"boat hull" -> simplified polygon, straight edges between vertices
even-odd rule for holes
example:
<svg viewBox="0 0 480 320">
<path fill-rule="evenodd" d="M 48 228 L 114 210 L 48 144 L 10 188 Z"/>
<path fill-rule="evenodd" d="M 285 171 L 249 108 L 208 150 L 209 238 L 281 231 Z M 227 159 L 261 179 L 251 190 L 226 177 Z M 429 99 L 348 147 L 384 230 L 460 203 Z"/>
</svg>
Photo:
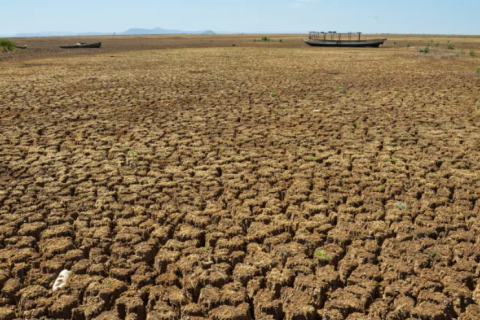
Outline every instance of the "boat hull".
<svg viewBox="0 0 480 320">
<path fill-rule="evenodd" d="M 72 49 L 89 48 L 100 48 L 101 46 L 101 42 L 99 43 L 81 45 L 67 46 L 60 46 L 60 48 L 65 49 Z"/>
<path fill-rule="evenodd" d="M 384 43 L 387 39 L 362 40 L 360 41 L 347 41 L 325 40 L 313 40 L 305 39 L 304 42 L 308 45 L 312 46 L 325 47 L 373 47 L 377 48 Z"/>
</svg>

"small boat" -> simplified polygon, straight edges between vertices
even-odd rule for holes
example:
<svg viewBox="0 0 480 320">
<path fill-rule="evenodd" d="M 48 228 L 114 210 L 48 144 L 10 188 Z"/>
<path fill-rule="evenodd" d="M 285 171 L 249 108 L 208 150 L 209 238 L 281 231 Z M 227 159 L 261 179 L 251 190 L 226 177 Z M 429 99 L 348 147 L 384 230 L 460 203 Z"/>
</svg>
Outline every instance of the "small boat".
<svg viewBox="0 0 480 320">
<path fill-rule="evenodd" d="M 69 49 L 86 48 L 100 48 L 101 46 L 101 42 L 97 43 L 89 44 L 80 42 L 72 46 L 60 46 L 60 48 L 65 49 Z"/>
<path fill-rule="evenodd" d="M 22 49 L 27 49 L 27 45 L 22 45 L 24 46 L 15 46 L 15 48 Z"/>
<path fill-rule="evenodd" d="M 342 34 L 330 31 L 329 33 L 323 32 L 310 32 L 309 39 L 305 39 L 304 42 L 310 46 L 329 47 L 374 47 L 378 48 L 388 39 L 378 39 L 360 40 L 361 32 L 355 33 L 358 35 L 358 39 L 352 40 L 352 32 L 347 33 L 346 40 L 342 40 Z M 338 39 L 335 39 L 335 35 L 338 35 Z"/>
</svg>

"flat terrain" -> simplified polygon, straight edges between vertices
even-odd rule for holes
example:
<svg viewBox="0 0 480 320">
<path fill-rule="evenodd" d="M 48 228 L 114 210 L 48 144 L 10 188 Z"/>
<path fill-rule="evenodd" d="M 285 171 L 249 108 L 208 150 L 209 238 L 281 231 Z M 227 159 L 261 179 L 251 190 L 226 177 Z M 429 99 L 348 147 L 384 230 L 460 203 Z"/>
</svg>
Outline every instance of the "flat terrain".
<svg viewBox="0 0 480 320">
<path fill-rule="evenodd" d="M 24 39 L 30 49 L 0 56 L 0 320 L 23 319 L 179 319 L 251 320 L 256 319 L 335 320 L 480 319 L 480 176 L 480 65 L 480 38 L 468 37 L 420 36 L 390 36 L 384 49 L 315 49 L 301 44 L 301 35 L 270 36 L 277 42 L 265 43 L 252 42 L 262 36 L 239 35 L 235 36 L 189 36 L 88 38 L 89 42 L 104 41 L 104 49 L 60 50 L 56 46 L 83 40 L 70 38 Z M 69 285 L 53 294 L 52 283 L 64 268 L 73 272 Z M 418 53 L 429 39 L 433 40 L 431 54 Z M 456 45 L 454 51 L 446 48 L 448 41 Z"/>
<path fill-rule="evenodd" d="M 285 34 L 267 35 L 273 42 L 263 43 L 254 41 L 263 38 L 264 34 L 253 35 L 249 34 L 227 35 L 180 35 L 147 35 L 125 36 L 101 36 L 79 37 L 53 37 L 15 38 L 11 39 L 18 45 L 28 45 L 28 50 L 18 50 L 13 54 L 0 54 L 0 62 L 5 61 L 72 56 L 85 55 L 90 55 L 94 52 L 99 53 L 112 53 L 143 50 L 189 48 L 213 48 L 238 46 L 243 47 L 282 48 L 306 48 L 302 40 L 309 36 L 304 34 Z M 473 50 L 480 51 L 480 36 L 456 36 L 434 35 L 417 35 L 368 34 L 362 35 L 362 39 L 372 39 L 385 38 L 389 39 L 382 48 L 405 48 L 407 44 L 411 45 L 411 51 L 415 51 L 415 45 L 422 49 L 428 41 L 433 48 L 438 43 L 440 48 L 445 49 L 449 43 L 453 43 L 456 49 Z M 64 45 L 73 45 L 78 42 L 93 43 L 102 42 L 102 48 L 94 50 L 90 49 L 78 49 L 68 50 L 58 47 Z"/>
</svg>

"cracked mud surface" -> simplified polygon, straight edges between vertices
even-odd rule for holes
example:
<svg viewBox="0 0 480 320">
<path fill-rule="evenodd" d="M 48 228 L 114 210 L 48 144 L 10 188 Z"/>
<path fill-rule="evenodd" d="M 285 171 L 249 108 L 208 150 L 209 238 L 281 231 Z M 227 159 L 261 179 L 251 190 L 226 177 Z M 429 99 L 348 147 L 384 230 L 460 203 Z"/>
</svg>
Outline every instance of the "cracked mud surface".
<svg viewBox="0 0 480 320">
<path fill-rule="evenodd" d="M 323 50 L 308 48 L 242 48 L 236 47 L 125 52 L 118 56 L 96 55 L 11 62 L 0 70 L 0 319 L 214 319 L 218 320 L 285 319 L 365 320 L 370 319 L 479 319 L 480 284 L 478 279 L 480 251 L 480 138 L 478 110 L 480 76 L 475 71 L 479 58 L 412 55 L 403 49 Z M 69 286 L 53 293 L 50 287 L 62 269 L 73 271 Z"/>
</svg>

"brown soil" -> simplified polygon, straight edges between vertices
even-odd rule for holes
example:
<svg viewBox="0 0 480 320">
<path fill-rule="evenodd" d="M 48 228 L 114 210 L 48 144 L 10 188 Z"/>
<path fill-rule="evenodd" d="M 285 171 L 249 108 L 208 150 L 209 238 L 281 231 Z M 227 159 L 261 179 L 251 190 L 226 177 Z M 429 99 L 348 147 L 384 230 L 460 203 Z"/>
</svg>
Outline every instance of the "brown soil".
<svg viewBox="0 0 480 320">
<path fill-rule="evenodd" d="M 256 34 L 212 35 L 151 35 L 111 36 L 55 37 L 13 38 L 17 45 L 29 45 L 27 50 L 18 49 L 8 54 L 0 54 L 0 61 L 19 61 L 40 58 L 62 57 L 84 55 L 90 55 L 94 53 L 103 53 L 116 54 L 129 51 L 188 48 L 251 47 L 270 49 L 275 48 L 305 48 L 303 41 L 309 35 L 301 34 L 276 34 L 272 35 Z M 449 56 L 454 56 L 462 50 L 468 55 L 469 50 L 480 50 L 480 38 L 476 36 L 415 35 L 383 34 L 364 34 L 361 39 L 371 39 L 388 38 L 382 48 L 405 48 L 410 45 L 408 52 L 416 54 L 429 42 L 432 50 L 432 55 Z M 102 42 L 102 47 L 98 49 L 60 49 L 61 45 L 72 45 L 78 42 L 93 43 Z M 272 42 L 262 42 L 258 41 L 266 35 Z M 447 44 L 454 44 L 455 50 L 447 50 Z M 42 62 L 37 62 L 29 65 L 42 66 Z"/>
<path fill-rule="evenodd" d="M 284 42 L 258 44 L 249 36 L 184 37 L 178 49 L 155 49 L 155 40 L 176 41 L 174 37 L 137 37 L 134 47 L 126 36 L 109 40 L 123 43 L 100 51 L 70 52 L 53 49 L 53 39 L 29 39 L 30 43 L 45 41 L 46 48 L 1 56 L 0 93 L 0 319 L 214 319 L 218 320 L 287 319 L 361 320 L 368 319 L 479 319 L 480 284 L 477 280 L 480 251 L 480 133 L 478 129 L 480 92 L 479 57 L 449 55 L 445 48 L 434 48 L 434 54 L 422 55 L 397 43 L 411 41 L 406 35 L 384 49 L 324 49 L 302 46 L 299 36 L 283 37 Z M 51 288 L 60 270 L 73 270 L 69 286 L 54 293 Z M 478 39 L 448 39 L 472 49 L 478 47 Z M 208 38 L 212 45 L 201 45 Z"/>
</svg>

